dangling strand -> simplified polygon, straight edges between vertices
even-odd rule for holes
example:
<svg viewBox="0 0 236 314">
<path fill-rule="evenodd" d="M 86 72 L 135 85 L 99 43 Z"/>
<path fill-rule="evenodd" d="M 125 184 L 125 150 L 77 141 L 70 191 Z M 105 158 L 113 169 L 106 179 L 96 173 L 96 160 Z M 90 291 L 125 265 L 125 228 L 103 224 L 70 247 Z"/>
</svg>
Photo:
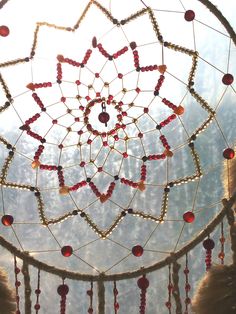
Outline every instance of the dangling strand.
<svg viewBox="0 0 236 314">
<path fill-rule="evenodd" d="M 224 251 L 225 247 L 224 249 L 225 244 L 224 229 L 224 224 L 222 220 L 221 227 L 221 238 L 220 236 L 221 249 L 220 254 L 219 252 L 218 256 L 220 260 L 222 265 L 224 265 L 224 261 L 225 253 Z"/>
<path fill-rule="evenodd" d="M 188 310 L 189 308 L 190 303 L 191 305 L 191 300 L 189 296 L 189 292 L 191 288 L 190 284 L 189 283 L 189 275 L 188 258 L 188 254 L 186 254 L 186 263 L 184 272 L 185 276 L 185 310 L 184 314 L 189 314 Z"/>
<path fill-rule="evenodd" d="M 212 263 L 212 251 L 215 246 L 215 244 L 213 240 L 209 238 L 205 240 L 204 239 L 203 246 L 205 248 L 206 252 L 206 259 L 205 257 L 206 268 L 207 272 L 211 267 Z"/>
<path fill-rule="evenodd" d="M 168 300 L 165 304 L 169 311 L 169 314 L 171 314 L 171 309 L 172 305 L 171 300 L 173 288 L 172 280 L 171 275 L 171 263 L 169 266 L 169 274 L 168 289 Z"/>
<path fill-rule="evenodd" d="M 40 269 L 38 269 L 37 285 L 37 289 L 35 290 L 36 298 L 36 302 L 34 307 L 35 311 L 36 314 L 38 314 L 39 308 L 40 310 L 39 297 L 41 292 L 40 287 Z"/>
<path fill-rule="evenodd" d="M 60 296 L 61 296 L 60 307 L 60 314 L 65 314 L 66 312 L 66 295 L 67 295 L 69 291 L 69 287 L 64 283 L 64 278 L 63 281 L 62 285 L 58 286 L 58 287 L 57 291 Z"/>
<path fill-rule="evenodd" d="M 140 305 L 139 309 L 140 309 L 139 313 L 141 314 L 145 314 L 146 304 L 146 291 L 149 285 L 149 282 L 145 275 L 142 276 L 142 277 L 138 279 L 137 283 L 139 288 L 141 289 L 140 298 Z"/>
<path fill-rule="evenodd" d="M 116 285 L 116 281 L 114 281 L 114 286 L 113 290 L 114 298 L 114 313 L 117 314 L 119 309 L 119 303 L 117 301 L 118 291 Z"/>
<path fill-rule="evenodd" d="M 89 304 L 88 313 L 91 314 L 93 313 L 93 282 L 91 282 L 91 285 L 90 290 L 87 290 L 87 294 L 89 297 Z"/>
<path fill-rule="evenodd" d="M 21 282 L 18 279 L 18 275 L 20 272 L 20 270 L 17 265 L 17 260 L 15 255 L 14 258 L 14 264 L 15 280 L 16 297 L 16 314 L 20 314 L 21 313 L 20 310 L 20 304 L 19 287 L 21 286 Z"/>
</svg>

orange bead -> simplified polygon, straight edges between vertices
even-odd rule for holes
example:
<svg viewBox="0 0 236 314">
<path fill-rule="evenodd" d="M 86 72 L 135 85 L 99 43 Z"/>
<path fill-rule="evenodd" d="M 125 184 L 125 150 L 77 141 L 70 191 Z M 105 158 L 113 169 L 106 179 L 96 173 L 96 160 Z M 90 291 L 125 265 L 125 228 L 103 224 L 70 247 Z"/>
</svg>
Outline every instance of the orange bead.
<svg viewBox="0 0 236 314">
<path fill-rule="evenodd" d="M 144 191 L 146 189 L 146 185 L 145 185 L 144 181 L 140 181 L 138 184 L 138 188 L 140 191 Z"/>
<path fill-rule="evenodd" d="M 167 66 L 166 65 L 162 65 L 158 67 L 159 72 L 162 74 L 164 74 L 167 68 Z"/>
<path fill-rule="evenodd" d="M 69 194 L 69 187 L 68 186 L 64 186 L 60 188 L 59 193 L 61 195 L 65 195 Z"/>
<path fill-rule="evenodd" d="M 168 157 L 172 157 L 173 156 L 173 152 L 169 150 L 165 150 L 164 154 Z"/>
<path fill-rule="evenodd" d="M 103 203 L 107 201 L 108 197 L 107 195 L 103 194 L 100 196 L 100 200 L 102 204 Z"/>
<path fill-rule="evenodd" d="M 185 110 L 184 107 L 180 106 L 178 106 L 174 111 L 174 113 L 178 115 L 182 115 L 183 114 Z"/>
<path fill-rule="evenodd" d="M 36 169 L 40 167 L 40 162 L 38 160 L 34 160 L 36 161 L 33 161 L 31 165 L 33 169 Z"/>
<path fill-rule="evenodd" d="M 35 90 L 35 85 L 32 83 L 28 83 L 30 84 L 26 85 L 27 88 L 33 91 Z"/>
<path fill-rule="evenodd" d="M 63 55 L 58 55 L 57 58 L 58 61 L 62 63 L 64 62 L 64 58 Z"/>
</svg>

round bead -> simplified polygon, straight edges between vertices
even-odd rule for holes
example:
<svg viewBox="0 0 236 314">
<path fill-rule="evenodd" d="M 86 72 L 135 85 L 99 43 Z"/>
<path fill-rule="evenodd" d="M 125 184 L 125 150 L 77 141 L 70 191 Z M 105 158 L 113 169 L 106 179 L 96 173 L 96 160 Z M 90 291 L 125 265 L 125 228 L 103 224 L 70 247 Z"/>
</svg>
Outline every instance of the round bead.
<svg viewBox="0 0 236 314">
<path fill-rule="evenodd" d="M 191 223 L 195 220 L 195 216 L 193 212 L 187 211 L 189 212 L 185 212 L 183 216 L 184 221 L 187 223 Z"/>
<path fill-rule="evenodd" d="M 146 290 L 148 288 L 149 284 L 149 282 L 147 278 L 146 277 L 142 277 L 138 279 L 137 283 L 139 288 L 143 290 Z"/>
<path fill-rule="evenodd" d="M 70 246 L 65 246 L 61 248 L 61 252 L 64 257 L 70 257 L 72 255 L 73 251 L 72 247 Z"/>
<path fill-rule="evenodd" d="M 223 156 L 224 158 L 229 160 L 234 158 L 235 154 L 234 150 L 232 148 L 228 148 L 223 151 Z"/>
<path fill-rule="evenodd" d="M 4 215 L 1 220 L 3 225 L 6 226 L 10 226 L 12 225 L 14 220 L 13 216 L 9 215 Z"/>
<path fill-rule="evenodd" d="M 144 251 L 142 246 L 138 245 L 137 245 L 133 247 L 132 250 L 132 254 L 137 257 L 139 257 L 143 255 L 143 251 Z"/>
<path fill-rule="evenodd" d="M 32 162 L 31 167 L 34 169 L 36 169 L 40 167 L 40 162 L 37 160 L 36 160 Z"/>
<path fill-rule="evenodd" d="M 0 27 L 0 36 L 5 37 L 7 37 L 8 36 L 10 32 L 8 27 L 4 25 L 3 25 L 1 26 Z"/>
<path fill-rule="evenodd" d="M 100 122 L 105 124 L 106 123 L 110 120 L 110 117 L 108 113 L 106 112 L 101 112 L 98 117 L 98 118 Z"/>
<path fill-rule="evenodd" d="M 212 250 L 215 246 L 215 244 L 213 240 L 211 239 L 206 239 L 205 241 L 204 239 L 203 246 L 206 250 Z"/>
<path fill-rule="evenodd" d="M 183 114 L 185 110 L 184 107 L 180 106 L 178 106 L 174 111 L 174 113 L 178 115 L 182 115 Z"/>
<path fill-rule="evenodd" d="M 34 305 L 35 310 L 39 310 L 40 308 L 40 304 L 35 304 L 35 307 Z"/>
<path fill-rule="evenodd" d="M 68 294 L 69 290 L 69 287 L 65 284 L 63 284 L 59 286 L 58 285 L 57 292 L 60 296 L 64 296 Z"/>
<path fill-rule="evenodd" d="M 188 10 L 186 11 L 184 16 L 185 20 L 189 22 L 189 21 L 193 21 L 195 17 L 195 15 L 194 11 L 190 10 Z"/>
<path fill-rule="evenodd" d="M 94 36 L 92 40 L 92 44 L 93 48 L 96 48 L 97 46 L 97 38 Z"/>
<path fill-rule="evenodd" d="M 59 193 L 61 195 L 67 195 L 69 192 L 69 187 L 68 186 L 64 186 L 60 188 Z"/>
<path fill-rule="evenodd" d="M 227 85 L 231 85 L 233 83 L 234 79 L 233 75 L 232 75 L 228 73 L 224 75 L 222 79 L 223 84 Z"/>
</svg>

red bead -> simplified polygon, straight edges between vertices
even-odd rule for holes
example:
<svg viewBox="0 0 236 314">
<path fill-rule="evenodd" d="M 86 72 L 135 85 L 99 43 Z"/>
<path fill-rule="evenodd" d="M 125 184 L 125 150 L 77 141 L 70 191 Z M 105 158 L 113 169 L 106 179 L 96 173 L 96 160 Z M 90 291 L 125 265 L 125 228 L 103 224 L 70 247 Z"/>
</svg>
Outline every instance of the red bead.
<svg viewBox="0 0 236 314">
<path fill-rule="evenodd" d="M 39 295 L 41 292 L 41 290 L 40 289 L 36 289 L 35 291 L 36 292 L 34 293 Z"/>
<path fill-rule="evenodd" d="M 235 154 L 234 150 L 232 148 L 228 148 L 223 151 L 223 156 L 224 158 L 229 160 L 234 158 Z"/>
<path fill-rule="evenodd" d="M 114 305 L 115 310 L 119 310 L 119 303 L 116 302 Z"/>
<path fill-rule="evenodd" d="M 91 290 L 87 290 L 87 294 L 88 296 L 92 296 L 93 295 L 93 291 Z"/>
<path fill-rule="evenodd" d="M 61 284 L 63 285 L 58 286 L 57 291 L 60 296 L 64 296 L 68 294 L 69 290 L 69 287 L 65 284 Z"/>
<path fill-rule="evenodd" d="M 93 309 L 91 308 L 89 308 L 88 311 L 89 314 L 92 314 L 93 313 Z"/>
<path fill-rule="evenodd" d="M 193 212 L 187 211 L 189 212 L 185 212 L 183 216 L 184 221 L 187 223 L 191 223 L 195 220 L 195 216 Z"/>
<path fill-rule="evenodd" d="M 72 247 L 70 246 L 65 246 L 61 248 L 61 252 L 64 257 L 70 257 L 72 255 L 73 251 Z"/>
<path fill-rule="evenodd" d="M 213 240 L 211 239 L 206 239 L 205 241 L 204 239 L 203 246 L 206 250 L 212 250 L 215 246 L 215 244 Z"/>
<path fill-rule="evenodd" d="M 143 255 L 143 251 L 144 251 L 142 246 L 138 245 L 137 245 L 132 248 L 132 252 L 134 256 L 139 257 Z"/>
<path fill-rule="evenodd" d="M 233 83 L 234 79 L 233 75 L 232 75 L 228 73 L 224 75 L 222 79 L 223 84 L 227 85 L 231 85 Z"/>
<path fill-rule="evenodd" d="M 34 305 L 35 310 L 39 310 L 40 308 L 40 304 L 35 304 L 35 307 Z"/>
<path fill-rule="evenodd" d="M 101 112 L 98 117 L 98 118 L 100 122 L 105 124 L 106 123 L 110 120 L 110 115 L 106 112 Z"/>
<path fill-rule="evenodd" d="M 171 302 L 169 301 L 165 303 L 166 306 L 169 310 L 171 307 Z"/>
<path fill-rule="evenodd" d="M 147 278 L 146 277 L 142 277 L 138 279 L 137 283 L 139 288 L 143 290 L 146 290 L 148 288 L 149 284 L 149 282 Z"/>
<path fill-rule="evenodd" d="M 14 220 L 13 216 L 9 215 L 4 215 L 1 220 L 3 225 L 6 226 L 10 226 L 12 225 Z"/>
<path fill-rule="evenodd" d="M 185 300 L 185 304 L 190 304 L 191 302 L 191 300 L 188 296 Z"/>
<path fill-rule="evenodd" d="M 194 11 L 190 10 L 188 10 L 187 12 L 186 10 L 184 17 L 186 21 L 193 21 L 195 17 L 195 15 Z"/>
<path fill-rule="evenodd" d="M 8 36 L 10 32 L 8 27 L 4 25 L 0 26 L 0 36 L 4 37 Z"/>
</svg>

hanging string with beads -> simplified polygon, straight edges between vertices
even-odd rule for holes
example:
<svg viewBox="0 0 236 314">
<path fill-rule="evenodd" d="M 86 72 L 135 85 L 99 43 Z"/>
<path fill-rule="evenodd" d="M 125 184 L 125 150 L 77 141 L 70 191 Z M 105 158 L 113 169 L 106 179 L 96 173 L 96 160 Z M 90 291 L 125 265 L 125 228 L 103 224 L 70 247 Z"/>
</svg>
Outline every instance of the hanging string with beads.
<svg viewBox="0 0 236 314">
<path fill-rule="evenodd" d="M 89 290 L 87 290 L 87 294 L 89 297 L 89 304 L 88 313 L 91 314 L 93 313 L 93 282 L 91 282 L 91 285 Z"/>
<path fill-rule="evenodd" d="M 221 227 L 221 236 L 219 240 L 220 240 L 221 248 L 221 250 L 219 254 L 218 255 L 218 256 L 220 260 L 222 265 L 224 265 L 225 251 L 225 244 L 224 229 L 224 224 L 222 220 Z"/>
<path fill-rule="evenodd" d="M 16 256 L 14 256 L 14 265 L 15 281 L 16 298 L 16 314 L 20 314 L 20 303 L 19 288 L 21 285 L 21 283 L 18 278 L 18 275 L 20 272 L 21 271 L 19 267 L 18 269 Z"/>
<path fill-rule="evenodd" d="M 145 275 L 142 276 L 142 277 L 138 279 L 137 284 L 140 289 L 141 289 L 140 298 L 140 302 L 139 313 L 141 314 L 145 314 L 146 306 L 146 291 L 149 285 L 149 282 Z"/>
<path fill-rule="evenodd" d="M 188 254 L 186 254 L 186 261 L 184 273 L 185 275 L 185 310 L 184 314 L 189 314 L 188 309 L 189 311 L 189 307 L 191 303 L 191 300 L 189 296 L 189 292 L 191 288 L 190 284 L 189 283 L 189 275 L 188 258 Z"/>
<path fill-rule="evenodd" d="M 172 273 L 173 289 L 172 294 L 174 298 L 176 310 L 176 314 L 182 314 L 182 305 L 180 292 L 179 283 L 179 273 L 181 266 L 176 260 L 173 262 Z"/>
<path fill-rule="evenodd" d="M 31 290 L 30 277 L 29 264 L 26 262 L 28 261 L 23 260 L 22 270 L 21 270 L 24 277 L 24 288 L 25 310 L 25 314 L 31 314 L 32 312 L 31 308 L 32 304 L 31 299 Z"/>
<path fill-rule="evenodd" d="M 169 314 L 171 314 L 172 310 L 171 312 L 172 305 L 171 300 L 172 297 L 173 287 L 171 273 L 171 263 L 168 268 L 169 274 L 168 289 L 168 300 L 165 304 L 169 312 Z"/>
<path fill-rule="evenodd" d="M 207 271 L 211 268 L 212 264 L 212 251 L 215 246 L 215 244 L 213 240 L 208 237 L 208 239 L 204 240 L 203 245 L 204 249 L 205 247 L 206 252 L 206 256 L 205 260 L 206 266 L 206 271 Z"/>
<path fill-rule="evenodd" d="M 37 283 L 37 287 L 35 291 L 36 297 L 36 302 L 34 307 L 35 311 L 36 314 L 38 314 L 39 308 L 40 310 L 39 297 L 41 293 L 40 286 L 40 269 L 38 269 Z"/>
<path fill-rule="evenodd" d="M 60 314 L 65 314 L 66 312 L 66 295 L 67 295 L 69 291 L 69 287 L 64 283 L 64 279 L 63 278 L 63 282 L 62 284 L 58 286 L 57 291 L 57 293 L 61 296 L 60 307 Z"/>
<path fill-rule="evenodd" d="M 114 281 L 113 296 L 114 294 L 114 313 L 117 314 L 119 309 L 119 304 L 117 300 L 118 292 L 117 286 L 116 285 L 116 281 Z"/>
</svg>

